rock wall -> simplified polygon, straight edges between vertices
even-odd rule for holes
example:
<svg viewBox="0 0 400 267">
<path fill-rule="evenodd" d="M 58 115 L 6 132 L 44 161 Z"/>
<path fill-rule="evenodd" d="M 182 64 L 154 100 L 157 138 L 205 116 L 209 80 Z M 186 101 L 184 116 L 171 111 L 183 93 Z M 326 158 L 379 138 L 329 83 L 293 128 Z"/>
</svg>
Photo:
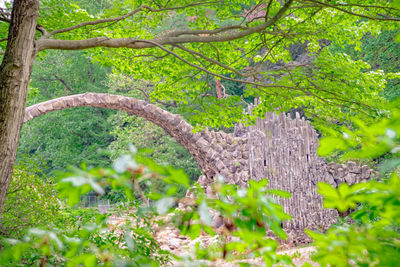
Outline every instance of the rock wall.
<svg viewBox="0 0 400 267">
<path fill-rule="evenodd" d="M 318 141 L 318 135 L 308 121 L 300 118 L 299 114 L 293 119 L 283 113 L 277 115 L 273 113 L 267 113 L 264 119 L 258 119 L 255 125 L 247 127 L 236 125 L 234 133 L 236 137 L 247 138 L 249 155 L 248 164 L 251 179 L 259 180 L 266 178 L 270 180 L 268 187 L 288 191 L 293 195 L 290 199 L 276 199 L 283 206 L 286 212 L 292 215 L 293 219 L 283 224 L 284 229 L 289 233 L 290 238 L 289 242 L 302 242 L 310 240 L 304 233 L 304 228 L 315 230 L 324 230 L 337 221 L 338 214 L 336 210 L 323 209 L 322 198 L 316 191 L 317 182 L 326 182 L 337 187 L 342 181 L 351 184 L 367 180 L 378 173 L 371 170 L 366 166 L 359 167 L 353 161 L 346 164 L 329 163 L 317 155 Z M 252 106 L 249 110 L 251 113 Z"/>
<path fill-rule="evenodd" d="M 289 191 L 292 195 L 291 199 L 278 200 L 287 212 L 292 215 L 293 221 L 283 223 L 283 227 L 290 233 L 291 241 L 306 240 L 304 228 L 318 230 L 325 229 L 337 221 L 337 211 L 323 209 L 321 196 L 316 193 L 316 184 L 321 181 L 337 186 L 344 181 L 351 184 L 368 179 L 377 174 L 366 166 L 359 167 L 353 161 L 346 164 L 328 163 L 317 155 L 318 139 L 317 133 L 310 124 L 298 115 L 293 119 L 282 113 L 278 115 L 267 113 L 264 119 L 258 119 L 256 125 L 247 127 L 237 124 L 233 134 L 205 130 L 200 133 L 194 133 L 192 126 L 185 121 L 178 115 L 170 113 L 144 101 L 119 95 L 91 93 L 84 94 L 62 97 L 34 105 L 26 109 L 25 122 L 51 111 L 83 106 L 108 108 L 126 111 L 130 114 L 140 116 L 158 125 L 174 138 L 193 155 L 203 173 L 198 182 L 212 195 L 212 183 L 218 174 L 224 176 L 226 182 L 246 187 L 250 179 L 260 180 L 266 178 L 270 180 L 269 187 Z M 254 106 L 249 106 L 250 113 Z"/>
</svg>

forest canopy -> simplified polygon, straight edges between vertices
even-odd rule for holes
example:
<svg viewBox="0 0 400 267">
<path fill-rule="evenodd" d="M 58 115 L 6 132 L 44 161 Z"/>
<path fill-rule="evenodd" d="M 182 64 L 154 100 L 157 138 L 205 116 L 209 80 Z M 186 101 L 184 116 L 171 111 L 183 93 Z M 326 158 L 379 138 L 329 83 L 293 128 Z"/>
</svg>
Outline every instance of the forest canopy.
<svg viewBox="0 0 400 267">
<path fill-rule="evenodd" d="M 355 51 L 360 51 L 363 37 L 367 35 L 376 36 L 383 31 L 395 31 L 398 27 L 398 4 L 394 1 L 348 1 L 344 3 L 337 1 L 303 1 L 149 1 L 101 1 L 96 5 L 87 1 L 41 1 L 38 24 L 45 32 L 37 31 L 39 58 L 44 57 L 49 49 L 86 49 L 93 61 L 105 66 L 112 66 L 112 71 L 132 76 L 137 81 L 146 82 L 151 89 L 149 98 L 177 104 L 182 112 L 186 113 L 194 124 L 213 126 L 231 126 L 241 118 L 243 101 L 256 98 L 262 103 L 255 112 L 260 116 L 267 111 L 286 111 L 297 108 L 303 108 L 307 116 L 319 123 L 341 123 L 356 115 L 367 118 L 366 114 L 380 116 L 386 103 L 382 93 L 388 80 L 396 78 L 397 74 L 373 69 L 365 61 L 352 59 L 344 48 L 350 47 Z M 224 97 L 216 99 L 215 80 L 222 82 L 226 89 Z M 0 38 L 7 37 L 4 29 Z M 6 28 L 8 23 L 3 23 L 1 27 Z"/>
</svg>

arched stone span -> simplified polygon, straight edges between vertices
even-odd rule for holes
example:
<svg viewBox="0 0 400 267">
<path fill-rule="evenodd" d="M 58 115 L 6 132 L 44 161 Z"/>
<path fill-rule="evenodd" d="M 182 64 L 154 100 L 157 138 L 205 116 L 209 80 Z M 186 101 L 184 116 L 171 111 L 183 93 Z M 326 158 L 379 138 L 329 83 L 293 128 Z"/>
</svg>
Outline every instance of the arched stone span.
<svg viewBox="0 0 400 267">
<path fill-rule="evenodd" d="M 239 157 L 242 159 L 242 155 L 246 153 L 246 146 L 247 140 L 240 138 L 234 138 L 233 135 L 220 132 L 208 132 L 207 130 L 200 133 L 193 133 L 193 127 L 184 120 L 180 115 L 173 114 L 145 101 L 129 97 L 118 95 L 95 93 L 85 93 L 57 98 L 31 106 L 26 109 L 24 122 L 27 122 L 34 118 L 52 111 L 85 106 L 105 108 L 125 111 L 130 114 L 142 117 L 152 122 L 162 128 L 180 144 L 187 149 L 197 162 L 207 181 L 212 181 L 217 173 L 224 175 L 228 181 L 236 182 L 245 186 L 248 178 L 248 163 L 244 160 L 233 161 Z M 239 174 L 243 181 L 239 183 L 239 180 L 234 178 Z"/>
<path fill-rule="evenodd" d="M 286 212 L 290 213 L 294 219 L 283 224 L 284 229 L 288 231 L 292 242 L 308 240 L 303 230 L 306 228 L 314 230 L 326 229 L 337 220 L 338 215 L 336 211 L 324 209 L 322 205 L 322 198 L 315 189 L 318 182 L 326 182 L 336 186 L 343 182 L 351 184 L 368 179 L 374 174 L 367 166 L 359 167 L 354 163 L 342 164 L 328 163 L 317 155 L 318 139 L 316 132 L 308 121 L 302 120 L 298 117 L 293 119 L 282 114 L 278 116 L 272 113 L 267 113 L 265 119 L 258 119 L 256 125 L 248 127 L 238 124 L 235 128 L 235 134 L 230 134 L 205 130 L 200 133 L 193 133 L 193 127 L 183 120 L 181 116 L 173 114 L 145 101 L 118 95 L 91 93 L 62 97 L 27 107 L 24 122 L 49 112 L 69 108 L 87 106 L 123 110 L 131 114 L 143 117 L 161 127 L 192 154 L 204 175 L 199 178 L 199 183 L 209 191 L 215 176 L 219 173 L 225 177 L 226 182 L 246 186 L 249 179 L 259 180 L 267 177 L 270 181 L 269 187 L 289 191 L 293 196 L 289 199 L 279 200 Z"/>
</svg>

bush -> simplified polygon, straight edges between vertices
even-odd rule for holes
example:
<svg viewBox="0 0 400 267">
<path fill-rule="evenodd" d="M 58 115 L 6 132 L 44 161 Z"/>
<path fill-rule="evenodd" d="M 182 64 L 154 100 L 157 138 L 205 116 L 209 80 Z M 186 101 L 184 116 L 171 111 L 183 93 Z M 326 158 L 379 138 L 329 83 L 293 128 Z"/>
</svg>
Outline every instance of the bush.
<svg viewBox="0 0 400 267">
<path fill-rule="evenodd" d="M 61 203 L 57 196 L 54 184 L 52 180 L 46 177 L 40 177 L 37 175 L 34 166 L 27 167 L 23 165 L 20 165 L 15 167 L 5 203 L 1 227 L 0 229 L 2 237 L 19 238 L 23 236 L 29 228 L 33 227 L 50 226 L 56 221 L 55 218 L 61 215 Z"/>
<path fill-rule="evenodd" d="M 356 121 L 356 130 L 350 131 L 343 127 L 343 134 L 335 135 L 322 139 L 320 149 L 323 153 L 335 151 L 344 151 L 342 157 L 346 159 L 351 158 L 371 159 L 380 157 L 386 154 L 390 154 L 387 160 L 381 163 L 380 170 L 385 171 L 392 170 L 393 172 L 389 179 L 384 178 L 380 181 L 371 181 L 350 186 L 343 184 L 336 188 L 324 183 L 319 183 L 319 193 L 324 196 L 324 207 L 329 208 L 336 208 L 342 212 L 352 209 L 357 210 L 349 217 L 358 223 L 352 224 L 347 224 L 328 230 L 327 234 L 314 233 L 310 231 L 307 232 L 315 241 L 317 252 L 312 258 L 323 266 L 398 266 L 400 254 L 400 178 L 396 173 L 400 165 L 400 109 L 395 108 L 388 113 L 388 117 L 381 120 L 372 125 L 367 125 L 360 121 Z"/>
<path fill-rule="evenodd" d="M 354 185 L 350 187 L 343 183 L 338 189 L 333 188 L 327 184 L 319 184 L 319 191 L 324 197 L 324 203 L 326 208 L 336 208 L 341 212 L 355 208 L 357 204 L 362 204 L 350 217 L 359 222 L 358 224 L 345 224 L 336 228 L 330 229 L 327 234 L 319 234 L 308 231 L 309 235 L 314 239 L 314 243 L 318 250 L 313 259 L 321 264 L 321 266 L 396 266 L 400 257 L 400 178 L 394 173 L 391 178 L 384 182 L 371 181 L 367 183 L 362 183 Z"/>
<path fill-rule="evenodd" d="M 266 189 L 267 180 L 259 182 L 252 181 L 248 188 L 240 189 L 234 185 L 217 184 L 215 190 L 220 199 L 208 198 L 201 188 L 197 188 L 197 198 L 194 198 L 190 209 L 181 212 L 175 212 L 176 205 L 180 201 L 176 194 L 183 188 L 189 189 L 190 180 L 184 172 L 168 166 L 162 166 L 147 158 L 131 154 L 123 156 L 116 161 L 113 168 L 74 169 L 60 177 L 57 184 L 57 189 L 71 207 L 79 203 L 80 196 L 92 191 L 104 195 L 106 187 L 123 191 L 128 200 L 133 200 L 135 195 L 140 196 L 142 204 L 134 207 L 123 207 L 116 212 L 130 216 L 122 226 L 110 226 L 108 222 L 109 214 L 99 214 L 95 209 L 64 209 L 63 226 L 58 228 L 31 228 L 22 240 L 6 239 L 6 248 L 0 253 L 0 265 L 5 266 L 17 266 L 37 264 L 43 266 L 47 264 L 75 266 L 79 265 L 92 266 L 100 265 L 109 266 L 157 266 L 168 262 L 172 259 L 169 253 L 160 249 L 152 234 L 152 224 L 156 215 L 160 215 L 175 211 L 174 221 L 182 234 L 195 239 L 204 231 L 211 235 L 215 234 L 212 227 L 210 208 L 214 209 L 224 218 L 230 221 L 230 226 L 224 222 L 225 232 L 238 237 L 234 242 L 224 238 L 215 255 L 210 255 L 206 249 L 196 246 L 195 254 L 190 257 L 175 259 L 193 263 L 199 259 L 214 260 L 218 257 L 227 258 L 235 258 L 234 251 L 239 252 L 241 258 L 259 256 L 269 265 L 276 263 L 292 263 L 288 256 L 275 254 L 279 243 L 265 235 L 266 230 L 270 229 L 281 238 L 287 237 L 281 228 L 282 221 L 290 218 L 268 194 L 289 195 L 276 190 L 270 191 Z M 148 196 L 153 202 L 153 206 L 146 205 Z M 145 195 L 143 188 L 145 184 L 150 192 Z"/>
</svg>

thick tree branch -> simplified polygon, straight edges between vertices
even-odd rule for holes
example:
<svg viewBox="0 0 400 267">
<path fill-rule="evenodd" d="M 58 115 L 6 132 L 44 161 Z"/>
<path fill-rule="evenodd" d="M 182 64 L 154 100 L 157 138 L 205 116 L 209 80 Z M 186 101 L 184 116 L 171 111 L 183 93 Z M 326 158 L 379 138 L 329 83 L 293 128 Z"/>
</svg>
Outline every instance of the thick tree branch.
<svg viewBox="0 0 400 267">
<path fill-rule="evenodd" d="M 173 31 L 163 36 L 176 37 L 183 35 L 213 35 L 222 33 L 228 31 L 238 29 L 246 30 L 250 28 L 248 27 L 247 27 L 239 25 L 231 25 L 233 26 L 228 26 L 212 30 L 189 30 Z"/>
<path fill-rule="evenodd" d="M 42 36 L 46 36 L 47 35 L 47 31 L 46 30 L 42 25 L 38 24 L 37 23 L 36 30 L 37 30 L 42 33 Z"/>
<path fill-rule="evenodd" d="M 70 31 L 83 27 L 87 26 L 100 24 L 105 23 L 122 21 L 123 20 L 134 15 L 143 10 L 147 10 L 151 12 L 158 12 L 175 10 L 184 9 L 190 7 L 202 5 L 206 5 L 214 3 L 216 3 L 219 1 L 208 1 L 206 2 L 200 2 L 187 5 L 183 6 L 167 8 L 155 9 L 151 8 L 150 6 L 144 5 L 122 16 L 111 18 L 101 19 L 93 21 L 84 22 L 70 27 L 57 30 L 48 33 L 46 37 L 53 35 Z"/>
<path fill-rule="evenodd" d="M 102 47 L 119 48 L 123 47 L 127 48 L 136 49 L 150 48 L 159 45 L 190 43 L 199 43 L 222 42 L 238 39 L 264 30 L 268 27 L 273 25 L 281 18 L 282 18 L 294 0 L 288 0 L 286 3 L 273 18 L 266 22 L 239 32 L 236 32 L 229 35 L 219 35 L 197 36 L 198 35 L 190 36 L 179 36 L 175 37 L 165 36 L 157 37 L 150 40 L 141 40 L 130 38 L 111 39 L 106 37 L 99 37 L 83 40 L 64 40 L 42 39 L 37 41 L 38 50 L 41 51 L 47 49 L 74 50 L 98 47 Z M 193 31 L 197 34 L 198 31 Z"/>
</svg>

